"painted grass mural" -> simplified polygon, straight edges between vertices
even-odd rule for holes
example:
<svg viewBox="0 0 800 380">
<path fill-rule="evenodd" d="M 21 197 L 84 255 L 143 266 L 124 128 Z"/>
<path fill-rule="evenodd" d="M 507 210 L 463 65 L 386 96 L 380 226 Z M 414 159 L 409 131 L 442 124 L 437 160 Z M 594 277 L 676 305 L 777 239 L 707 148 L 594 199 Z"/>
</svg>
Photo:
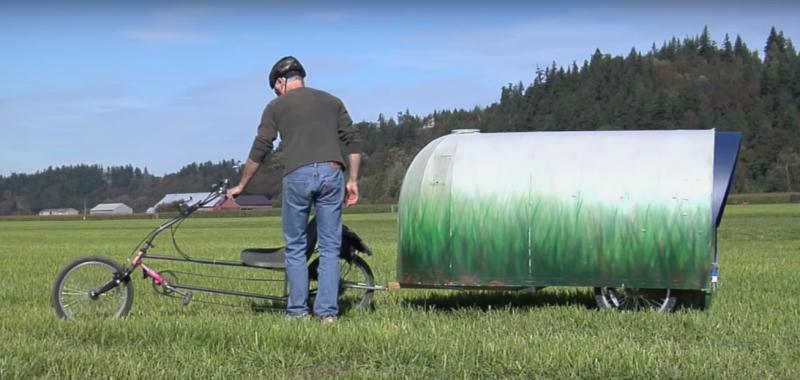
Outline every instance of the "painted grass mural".
<svg viewBox="0 0 800 380">
<path fill-rule="evenodd" d="M 515 149 L 532 141 L 515 138 L 510 149 L 496 151 L 501 135 L 447 136 L 433 143 L 435 152 L 426 152 L 427 159 L 413 162 L 401 192 L 398 252 L 398 280 L 405 284 L 480 286 L 528 286 L 549 285 L 614 286 L 698 289 L 707 288 L 712 259 L 713 227 L 710 208 L 711 162 L 704 156 L 713 152 L 713 131 L 677 131 L 685 141 L 667 147 L 683 159 L 669 164 L 654 162 L 652 172 L 643 169 L 626 171 L 626 165 L 599 158 L 591 152 L 559 168 L 557 154 L 543 160 L 541 145 L 532 150 L 540 156 L 523 153 L 527 160 L 513 157 Z M 477 145 L 499 159 L 498 167 L 507 167 L 515 162 L 530 163 L 531 169 L 492 170 L 490 162 L 481 166 L 474 152 Z M 611 168 L 615 182 L 596 192 L 597 168 Z M 662 149 L 641 156 L 646 160 L 655 157 L 663 160 L 663 139 L 659 139 Z M 567 178 L 578 166 L 589 167 L 579 179 Z M 527 137 L 568 137 L 544 133 L 526 133 Z M 665 168 L 678 173 L 672 186 L 668 182 L 673 173 L 664 173 Z M 449 166 L 449 176 L 433 174 Z M 568 150 L 564 143 L 555 146 L 549 140 L 546 145 Z M 438 154 L 445 147 L 448 154 Z M 697 155 L 704 148 L 708 153 Z"/>
</svg>

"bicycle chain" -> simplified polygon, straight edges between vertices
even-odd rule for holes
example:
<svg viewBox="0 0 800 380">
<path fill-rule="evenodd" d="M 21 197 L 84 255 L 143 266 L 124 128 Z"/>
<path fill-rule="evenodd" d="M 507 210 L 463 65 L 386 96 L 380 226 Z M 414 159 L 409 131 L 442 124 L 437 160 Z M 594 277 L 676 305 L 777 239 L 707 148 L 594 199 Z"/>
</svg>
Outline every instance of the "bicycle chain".
<svg viewBox="0 0 800 380">
<path fill-rule="evenodd" d="M 242 277 L 226 276 L 221 276 L 215 275 L 201 274 L 194 272 L 175 271 L 171 270 L 165 270 L 177 274 L 184 274 L 190 276 L 200 277 L 205 278 L 226 279 L 231 280 L 252 281 L 257 282 L 283 282 L 285 279 L 275 279 L 253 278 Z"/>
</svg>

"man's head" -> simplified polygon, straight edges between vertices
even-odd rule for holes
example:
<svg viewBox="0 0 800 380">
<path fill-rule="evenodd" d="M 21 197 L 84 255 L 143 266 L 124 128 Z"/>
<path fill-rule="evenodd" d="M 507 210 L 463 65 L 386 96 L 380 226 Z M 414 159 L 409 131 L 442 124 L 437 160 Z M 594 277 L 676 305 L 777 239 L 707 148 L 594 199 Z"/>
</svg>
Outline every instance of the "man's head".
<svg viewBox="0 0 800 380">
<path fill-rule="evenodd" d="M 305 70 L 301 64 L 295 57 L 289 56 L 282 58 L 275 63 L 272 68 L 269 75 L 269 83 L 271 88 L 275 90 L 275 93 L 279 96 L 291 89 L 303 86 L 303 79 L 306 75 Z"/>
</svg>

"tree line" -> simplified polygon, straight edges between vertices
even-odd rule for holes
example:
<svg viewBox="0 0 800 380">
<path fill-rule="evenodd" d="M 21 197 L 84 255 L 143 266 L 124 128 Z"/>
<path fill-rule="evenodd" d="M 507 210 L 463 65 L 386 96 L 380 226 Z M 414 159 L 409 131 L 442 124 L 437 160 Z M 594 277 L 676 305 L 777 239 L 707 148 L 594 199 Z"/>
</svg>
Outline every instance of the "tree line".
<svg viewBox="0 0 800 380">
<path fill-rule="evenodd" d="M 682 39 L 674 38 L 645 52 L 632 49 L 626 56 L 613 56 L 597 50 L 581 64 L 537 68 L 528 84 L 509 84 L 501 88 L 499 101 L 486 107 L 436 111 L 426 116 L 412 115 L 407 111 L 388 118 L 381 114 L 376 121 L 356 124 L 364 142 L 360 186 L 363 202 L 396 202 L 406 168 L 419 150 L 431 141 L 455 129 L 476 128 L 486 132 L 580 130 L 602 130 L 715 129 L 742 132 L 743 142 L 734 182 L 734 192 L 767 192 L 798 191 L 800 183 L 800 58 L 791 40 L 772 27 L 762 50 L 751 50 L 738 35 L 733 39 L 726 35 L 722 43 L 712 40 L 706 27 L 699 35 Z M 130 165 L 106 167 L 91 165 L 52 167 L 33 174 L 14 174 L 0 178 L 0 215 L 32 213 L 44 208 L 92 206 L 100 202 L 123 202 L 140 212 L 156 203 L 165 193 L 202 191 L 221 178 L 239 179 L 232 159 L 218 162 L 192 163 L 171 174 L 156 176 Z M 280 177 L 273 174 L 282 172 L 282 150 L 278 147 L 249 187 L 248 192 L 266 194 L 280 203 Z"/>
</svg>

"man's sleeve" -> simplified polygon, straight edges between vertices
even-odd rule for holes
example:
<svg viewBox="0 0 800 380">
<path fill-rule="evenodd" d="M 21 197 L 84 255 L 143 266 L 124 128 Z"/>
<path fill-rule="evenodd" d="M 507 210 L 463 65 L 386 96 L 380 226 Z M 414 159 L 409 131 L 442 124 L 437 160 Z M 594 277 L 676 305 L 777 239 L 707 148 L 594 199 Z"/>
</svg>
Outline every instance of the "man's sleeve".
<svg viewBox="0 0 800 380">
<path fill-rule="evenodd" d="M 249 157 L 253 162 L 263 163 L 269 153 L 271 153 L 273 147 L 273 143 L 277 136 L 277 130 L 274 112 L 272 111 L 272 107 L 267 106 L 262 115 L 261 122 L 259 125 L 257 134 L 254 140 L 250 152 Z"/>
<path fill-rule="evenodd" d="M 356 153 L 361 153 L 361 139 L 357 129 L 353 124 L 352 120 L 347 110 L 341 100 L 339 103 L 339 113 L 338 134 L 343 147 L 343 152 L 345 156 Z"/>
</svg>

